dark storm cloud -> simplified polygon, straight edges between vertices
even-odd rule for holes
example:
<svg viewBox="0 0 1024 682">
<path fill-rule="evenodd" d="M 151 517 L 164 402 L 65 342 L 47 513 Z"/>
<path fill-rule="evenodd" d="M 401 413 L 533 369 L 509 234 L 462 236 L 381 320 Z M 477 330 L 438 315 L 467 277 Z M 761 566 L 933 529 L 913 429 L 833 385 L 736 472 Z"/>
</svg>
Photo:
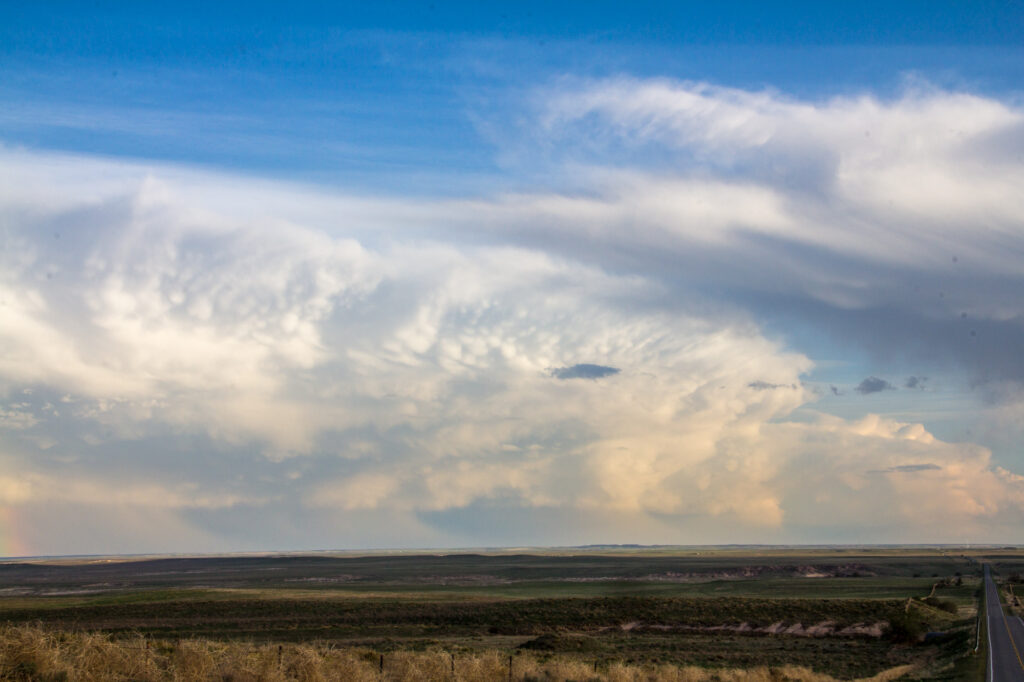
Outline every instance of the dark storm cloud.
<svg viewBox="0 0 1024 682">
<path fill-rule="evenodd" d="M 926 471 L 935 471 L 943 469 L 939 466 L 931 463 L 922 463 L 924 464 L 901 465 L 894 466 L 884 469 L 872 470 L 867 473 L 875 474 L 906 473 L 916 473 Z"/>
<path fill-rule="evenodd" d="M 758 380 L 748 384 L 748 387 L 752 388 L 756 390 L 770 390 L 780 388 L 784 386 L 781 384 L 777 384 L 766 382 L 762 380 Z"/>
<path fill-rule="evenodd" d="M 621 370 L 618 368 L 593 364 L 582 363 L 566 367 L 554 368 L 550 370 L 550 375 L 556 378 L 564 380 L 571 379 L 590 379 L 594 380 L 619 373 Z"/>
<path fill-rule="evenodd" d="M 859 393 L 866 395 L 896 388 L 889 382 L 883 379 L 872 376 L 863 380 L 855 389 Z"/>
<path fill-rule="evenodd" d="M 783 388 L 787 388 L 795 390 L 799 387 L 795 384 L 776 384 L 760 380 L 748 383 L 748 387 L 757 390 L 773 390 Z"/>
</svg>

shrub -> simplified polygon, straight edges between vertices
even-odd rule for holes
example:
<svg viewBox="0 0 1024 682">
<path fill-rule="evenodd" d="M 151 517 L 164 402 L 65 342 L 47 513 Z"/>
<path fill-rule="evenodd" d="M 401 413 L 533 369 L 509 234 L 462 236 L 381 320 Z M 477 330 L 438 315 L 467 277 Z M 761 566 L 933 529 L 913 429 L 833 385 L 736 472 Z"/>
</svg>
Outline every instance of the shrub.
<svg viewBox="0 0 1024 682">
<path fill-rule="evenodd" d="M 954 614 L 958 614 L 958 607 L 955 602 L 937 597 L 927 597 L 921 600 L 930 606 L 934 607 L 949 613 Z"/>
<path fill-rule="evenodd" d="M 890 620 L 887 634 L 891 641 L 898 643 L 910 644 L 919 642 L 923 639 L 928 630 L 927 624 L 913 611 L 897 613 Z"/>
</svg>

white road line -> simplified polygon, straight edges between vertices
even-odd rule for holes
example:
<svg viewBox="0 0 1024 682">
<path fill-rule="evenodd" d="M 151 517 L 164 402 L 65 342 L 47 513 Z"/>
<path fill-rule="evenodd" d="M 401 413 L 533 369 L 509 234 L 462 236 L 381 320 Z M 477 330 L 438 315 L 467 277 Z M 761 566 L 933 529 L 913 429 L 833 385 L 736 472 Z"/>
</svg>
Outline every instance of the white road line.
<svg viewBox="0 0 1024 682">
<path fill-rule="evenodd" d="M 989 606 L 989 575 L 987 570 L 985 574 L 986 590 L 986 606 L 987 628 L 988 650 L 989 665 L 988 678 L 988 682 L 994 681 L 993 666 L 993 651 L 991 643 L 991 630 L 992 632 L 991 621 L 992 617 L 991 610 Z"/>
</svg>

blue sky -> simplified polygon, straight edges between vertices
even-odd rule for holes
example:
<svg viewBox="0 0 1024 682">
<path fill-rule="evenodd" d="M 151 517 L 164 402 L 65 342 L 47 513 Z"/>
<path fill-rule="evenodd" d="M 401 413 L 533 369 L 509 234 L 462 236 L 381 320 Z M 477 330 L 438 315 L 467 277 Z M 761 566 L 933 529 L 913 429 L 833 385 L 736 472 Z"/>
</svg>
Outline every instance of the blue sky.
<svg viewBox="0 0 1024 682">
<path fill-rule="evenodd" d="M 6 5 L 0 9 L 0 327 L 7 358 L 0 360 L 0 554 L 632 542 L 1018 541 L 1024 507 L 1022 323 L 1024 142 L 1022 5 L 1008 2 L 567 4 L 180 4 L 164 7 L 97 2 Z"/>
<path fill-rule="evenodd" d="M 393 3 L 285 8 L 276 3 L 156 6 L 56 4 L 7 7 L 0 50 L 6 66 L 0 82 L 6 110 L 1 129 L 7 141 L 36 147 L 171 160 L 385 191 L 395 181 L 429 192 L 493 182 L 525 182 L 531 168 L 503 168 L 481 120 L 491 122 L 538 85 L 559 77 L 598 78 L 621 74 L 706 81 L 743 88 L 775 88 L 812 99 L 862 90 L 892 95 L 915 77 L 936 85 L 989 93 L 1013 91 L 1024 77 L 1019 51 L 1021 11 L 1014 3 L 807 3 L 644 4 L 570 3 L 559 9 L 525 3 L 485 9 L 475 5 Z"/>
</svg>

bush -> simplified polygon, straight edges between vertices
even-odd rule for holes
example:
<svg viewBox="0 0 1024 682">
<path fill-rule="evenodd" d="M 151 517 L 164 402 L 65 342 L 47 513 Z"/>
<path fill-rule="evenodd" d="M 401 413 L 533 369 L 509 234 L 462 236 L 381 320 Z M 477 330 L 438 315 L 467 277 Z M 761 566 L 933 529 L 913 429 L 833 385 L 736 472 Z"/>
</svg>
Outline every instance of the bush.
<svg viewBox="0 0 1024 682">
<path fill-rule="evenodd" d="M 911 611 L 910 612 L 898 613 L 891 618 L 887 634 L 891 641 L 898 643 L 916 643 L 922 640 L 928 631 L 927 625 L 915 612 Z"/>
<path fill-rule="evenodd" d="M 955 602 L 947 599 L 943 599 L 936 597 L 928 597 L 921 600 L 930 606 L 931 606 L 952 614 L 958 614 L 958 607 Z"/>
<path fill-rule="evenodd" d="M 562 635 L 547 633 L 520 644 L 519 649 L 542 651 L 577 652 L 590 652 L 599 648 L 591 637 L 576 635 Z"/>
</svg>

